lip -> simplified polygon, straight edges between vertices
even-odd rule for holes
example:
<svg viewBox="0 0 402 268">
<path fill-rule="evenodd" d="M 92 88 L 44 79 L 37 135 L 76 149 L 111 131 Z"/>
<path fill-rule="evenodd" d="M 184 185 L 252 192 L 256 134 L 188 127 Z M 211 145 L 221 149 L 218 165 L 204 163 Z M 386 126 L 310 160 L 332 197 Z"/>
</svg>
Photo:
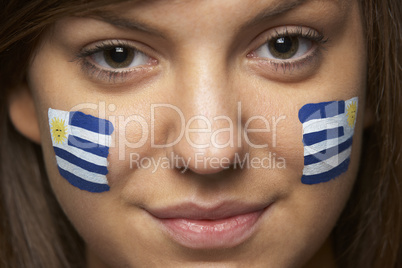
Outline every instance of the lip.
<svg viewBox="0 0 402 268">
<path fill-rule="evenodd" d="M 203 206 L 193 203 L 189 203 L 156 209 L 145 209 L 158 223 L 164 233 L 177 243 L 185 247 L 195 249 L 205 249 L 228 248 L 234 247 L 244 242 L 256 232 L 260 218 L 273 204 L 261 204 L 257 205 L 229 202 L 218 205 L 208 206 Z"/>
</svg>

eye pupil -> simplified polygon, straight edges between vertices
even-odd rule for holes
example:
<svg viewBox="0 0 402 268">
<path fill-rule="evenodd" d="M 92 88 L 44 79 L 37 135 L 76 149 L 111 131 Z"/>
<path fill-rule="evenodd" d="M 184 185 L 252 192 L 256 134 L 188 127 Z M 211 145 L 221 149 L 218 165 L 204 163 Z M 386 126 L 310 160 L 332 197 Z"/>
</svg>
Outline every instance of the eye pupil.
<svg viewBox="0 0 402 268">
<path fill-rule="evenodd" d="M 110 66 L 114 68 L 124 68 L 129 66 L 132 62 L 134 58 L 134 50 L 132 49 L 119 46 L 114 47 L 114 48 L 104 51 L 104 56 L 106 63 Z"/>
<path fill-rule="evenodd" d="M 110 53 L 110 57 L 113 61 L 117 63 L 121 63 L 125 61 L 127 58 L 128 54 L 127 49 L 126 49 L 122 47 L 116 47 L 112 49 L 111 49 L 109 53 Z"/>
<path fill-rule="evenodd" d="M 269 49 L 273 56 L 277 58 L 284 59 L 288 59 L 295 55 L 298 50 L 299 46 L 299 42 L 297 37 L 287 36 L 283 36 L 285 37 L 280 37 L 270 41 L 268 45 Z"/>
<path fill-rule="evenodd" d="M 282 37 L 277 39 L 276 40 L 274 46 L 277 51 L 281 53 L 285 53 L 289 51 L 292 47 L 292 39 L 291 41 L 290 37 Z"/>
</svg>

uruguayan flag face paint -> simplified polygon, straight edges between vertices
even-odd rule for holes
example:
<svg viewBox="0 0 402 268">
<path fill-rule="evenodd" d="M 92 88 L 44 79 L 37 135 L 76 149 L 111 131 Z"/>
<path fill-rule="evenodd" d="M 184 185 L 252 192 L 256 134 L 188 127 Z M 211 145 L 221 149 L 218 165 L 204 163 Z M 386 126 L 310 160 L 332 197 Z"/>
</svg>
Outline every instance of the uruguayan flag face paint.
<svg viewBox="0 0 402 268">
<path fill-rule="evenodd" d="M 303 174 L 301 180 L 305 184 L 314 184 L 328 181 L 337 177 L 348 169 L 350 161 L 353 135 L 356 121 L 358 102 L 358 98 L 357 97 L 344 101 L 337 101 L 309 104 L 304 105 L 299 112 L 299 119 L 303 126 L 304 162 Z"/>
<path fill-rule="evenodd" d="M 103 192 L 109 190 L 106 174 L 108 173 L 107 164 L 107 157 L 109 153 L 109 148 L 111 140 L 111 135 L 114 129 L 112 124 L 109 120 L 102 119 L 76 111 L 70 112 L 52 109 L 48 110 L 49 123 L 53 146 L 56 156 L 57 163 L 60 174 L 71 184 L 83 190 L 91 192 Z"/>
</svg>

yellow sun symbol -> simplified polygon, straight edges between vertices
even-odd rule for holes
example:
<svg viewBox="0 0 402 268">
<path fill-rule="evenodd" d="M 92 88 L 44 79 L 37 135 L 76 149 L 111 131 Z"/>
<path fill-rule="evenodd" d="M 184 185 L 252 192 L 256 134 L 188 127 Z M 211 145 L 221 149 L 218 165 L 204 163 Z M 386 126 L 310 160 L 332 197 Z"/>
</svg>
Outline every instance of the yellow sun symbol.
<svg viewBox="0 0 402 268">
<path fill-rule="evenodd" d="M 349 126 L 353 128 L 355 124 L 356 117 L 356 113 L 357 107 L 356 102 L 353 102 L 353 101 L 348 105 L 347 110 L 347 117 L 348 115 L 347 121 Z"/>
<path fill-rule="evenodd" d="M 53 118 L 51 122 L 51 131 L 54 141 L 59 144 L 59 143 L 63 143 L 65 141 L 67 133 L 67 127 L 65 124 L 64 120 L 62 120 L 58 118 Z"/>
</svg>

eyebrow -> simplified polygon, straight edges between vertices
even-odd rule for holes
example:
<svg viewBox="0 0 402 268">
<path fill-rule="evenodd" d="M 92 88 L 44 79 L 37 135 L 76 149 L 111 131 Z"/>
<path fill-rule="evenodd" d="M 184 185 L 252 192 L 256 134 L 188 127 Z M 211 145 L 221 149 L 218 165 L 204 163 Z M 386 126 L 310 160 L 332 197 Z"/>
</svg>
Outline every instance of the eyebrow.
<svg viewBox="0 0 402 268">
<path fill-rule="evenodd" d="M 87 13 L 86 15 L 95 19 L 101 20 L 107 23 L 117 27 L 146 33 L 158 36 L 165 38 L 164 34 L 162 32 L 155 29 L 137 20 L 137 21 L 127 19 L 123 17 L 120 17 L 112 12 L 96 10 L 90 13 Z"/>
<path fill-rule="evenodd" d="M 85 15 L 93 18 L 101 20 L 117 27 L 146 33 L 158 36 L 166 39 L 165 35 L 160 31 L 154 28 L 150 27 L 145 23 L 124 18 L 117 15 L 112 12 L 99 10 L 94 10 L 89 12 L 85 12 Z M 274 7 L 270 6 L 263 10 L 255 16 L 240 27 L 242 29 L 250 27 L 257 24 L 270 18 L 287 12 L 295 8 L 300 5 L 309 0 L 295 0 L 293 1 L 278 1 Z"/>
<path fill-rule="evenodd" d="M 250 27 L 266 20 L 273 17 L 287 12 L 295 8 L 308 1 L 310 0 L 296 0 L 294 1 L 278 1 L 276 5 L 272 7 L 272 6 L 266 8 L 259 13 L 250 20 L 245 23 L 241 28 L 241 29 Z"/>
</svg>

